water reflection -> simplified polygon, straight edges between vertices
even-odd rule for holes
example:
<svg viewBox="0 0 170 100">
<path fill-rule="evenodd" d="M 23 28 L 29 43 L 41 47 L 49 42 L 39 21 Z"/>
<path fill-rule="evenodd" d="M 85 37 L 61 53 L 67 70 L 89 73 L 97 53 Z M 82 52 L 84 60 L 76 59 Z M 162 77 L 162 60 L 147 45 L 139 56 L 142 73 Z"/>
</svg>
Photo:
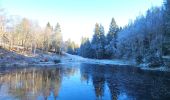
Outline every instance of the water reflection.
<svg viewBox="0 0 170 100">
<path fill-rule="evenodd" d="M 3 95 L 9 94 L 9 96 L 13 97 L 13 99 L 30 100 L 36 100 L 38 96 L 42 98 L 43 99 L 47 99 L 50 94 L 53 94 L 55 99 L 56 98 L 57 98 L 59 92 L 59 88 L 61 87 L 62 76 L 64 75 L 67 76 L 71 75 L 76 71 L 75 68 L 62 68 L 60 67 L 50 68 L 44 67 L 46 68 L 29 68 L 14 70 L 13 72 L 13 70 L 8 73 L 4 73 L 1 75 L 0 76 L 0 89 L 2 93 L 3 89 L 6 89 L 6 92 L 0 95 L 3 97 Z M 8 99 L 8 98 L 9 97 L 5 98 Z"/>
<path fill-rule="evenodd" d="M 134 67 L 122 66 L 100 65 L 80 64 L 79 66 L 73 67 L 66 66 L 44 67 L 38 67 L 14 69 L 0 69 L 0 99 L 6 100 L 4 99 L 29 100 L 53 100 L 57 99 L 62 100 L 95 100 L 93 99 L 100 100 L 139 100 L 166 99 L 166 100 L 170 98 L 170 83 L 169 76 L 170 78 L 170 73 L 160 72 L 155 72 L 143 71 L 139 69 Z"/>
<path fill-rule="evenodd" d="M 89 65 L 85 64 L 87 65 L 82 65 L 82 67 L 80 69 L 82 77 L 88 81 L 91 79 L 93 83 L 93 85 L 97 99 L 102 99 L 104 92 L 106 88 L 104 84 L 106 84 L 106 86 L 108 86 L 111 99 L 114 100 L 145 100 L 166 99 L 164 100 L 170 99 L 170 81 L 169 76 L 170 78 L 170 73 L 162 72 L 157 72 L 143 71 L 138 68 L 134 67 L 122 66 L 113 66 L 107 65 L 109 66 L 93 65 Z"/>
</svg>

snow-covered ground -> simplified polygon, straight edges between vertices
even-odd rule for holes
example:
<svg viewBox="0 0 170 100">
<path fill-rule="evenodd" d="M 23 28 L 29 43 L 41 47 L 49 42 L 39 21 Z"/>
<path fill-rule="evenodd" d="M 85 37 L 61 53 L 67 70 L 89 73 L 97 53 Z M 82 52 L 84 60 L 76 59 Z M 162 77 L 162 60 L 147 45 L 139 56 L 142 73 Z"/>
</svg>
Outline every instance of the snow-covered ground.
<svg viewBox="0 0 170 100">
<path fill-rule="evenodd" d="M 134 64 L 134 62 L 122 60 L 108 60 L 104 59 L 102 60 L 94 59 L 84 58 L 76 55 L 72 55 L 67 53 L 63 53 L 65 54 L 61 56 L 54 53 L 43 53 L 42 51 L 38 51 L 36 55 L 19 54 L 18 53 L 9 51 L 4 49 L 0 49 L 0 65 L 24 65 L 22 66 L 29 65 L 47 65 L 64 64 L 71 64 L 75 65 L 73 64 L 83 63 L 96 64 L 100 64 L 105 65 L 105 64 L 122 65 L 130 65 Z M 58 60 L 61 62 L 57 63 L 53 62 L 56 60 Z"/>
<path fill-rule="evenodd" d="M 170 72 L 170 68 L 168 66 L 164 65 L 163 65 L 159 67 L 148 67 L 150 66 L 146 63 L 141 64 L 136 66 L 141 68 L 140 69 L 144 70 L 157 71 L 165 71 Z"/>
<path fill-rule="evenodd" d="M 112 60 L 104 59 L 98 60 L 100 59 L 94 59 L 84 58 L 80 56 L 68 54 L 69 53 L 65 53 L 65 56 L 61 59 L 61 63 L 67 63 L 71 62 L 76 63 L 77 62 L 81 63 L 96 64 L 100 64 L 104 65 L 105 64 L 120 65 L 134 65 L 135 63 L 133 61 L 121 60 L 116 59 Z"/>
<path fill-rule="evenodd" d="M 35 55 L 29 55 L 17 54 L 17 53 L 2 49 L 0 49 L 0 66 L 19 66 L 40 65 L 44 66 L 55 65 L 61 64 L 63 65 L 76 66 L 78 64 L 84 63 L 91 64 L 108 65 L 131 65 L 135 66 L 135 61 L 122 60 L 116 59 L 112 60 L 104 59 L 98 60 L 100 59 L 94 59 L 84 58 L 80 56 L 68 54 L 69 53 L 65 53 L 61 56 L 54 53 L 49 53 L 37 52 L 37 54 Z M 152 68 L 147 67 L 147 65 L 146 64 L 142 64 L 138 66 L 137 66 L 144 70 L 153 70 L 166 71 L 170 71 L 170 69 L 167 67 Z M 60 61 L 56 63 L 55 60 Z"/>
<path fill-rule="evenodd" d="M 166 67 L 162 66 L 163 67 L 153 68 L 143 67 L 139 67 L 143 70 L 147 70 L 154 71 L 163 71 L 170 72 L 170 69 Z"/>
</svg>

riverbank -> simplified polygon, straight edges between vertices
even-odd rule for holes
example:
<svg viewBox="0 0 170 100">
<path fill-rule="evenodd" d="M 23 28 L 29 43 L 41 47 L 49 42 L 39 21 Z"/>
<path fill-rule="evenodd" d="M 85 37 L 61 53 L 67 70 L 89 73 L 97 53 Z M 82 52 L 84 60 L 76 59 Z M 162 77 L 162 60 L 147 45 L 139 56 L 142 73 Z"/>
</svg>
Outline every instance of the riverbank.
<svg viewBox="0 0 170 100">
<path fill-rule="evenodd" d="M 58 55 L 54 53 L 48 52 L 45 53 L 39 50 L 38 49 L 35 55 L 27 53 L 23 54 L 18 53 L 10 51 L 4 49 L 0 49 L 0 66 L 20 66 L 37 65 L 49 65 L 66 64 L 83 63 L 96 64 L 103 65 L 107 64 L 116 65 L 132 65 L 135 63 L 131 61 L 121 60 L 112 60 L 102 59 L 104 60 L 92 59 L 84 58 L 76 55 L 72 55 L 67 53 L 65 53 L 62 55 Z"/>
<path fill-rule="evenodd" d="M 156 71 L 165 71 L 170 72 L 170 68 L 169 67 L 164 65 L 157 67 L 149 67 L 149 65 L 147 64 L 141 64 L 136 66 L 143 70 Z"/>
<path fill-rule="evenodd" d="M 136 66 L 143 70 L 151 70 L 162 71 L 166 71 L 170 72 L 170 68 L 164 66 L 153 68 L 148 67 L 147 64 L 144 64 L 136 65 L 135 61 L 131 60 L 122 60 L 116 59 L 112 60 L 104 59 L 100 60 L 98 59 L 94 59 L 84 58 L 80 56 L 68 54 L 69 53 L 65 53 L 62 55 L 58 55 L 54 53 L 47 52 L 45 53 L 39 50 L 37 52 L 35 55 L 31 54 L 21 54 L 14 52 L 3 49 L 0 49 L 0 66 L 9 67 L 18 66 L 16 67 L 34 66 L 51 66 L 60 64 L 65 65 L 69 65 L 76 66 L 76 64 L 86 63 L 89 64 L 107 65 L 117 65 L 126 66 L 124 65 L 132 66 Z"/>
<path fill-rule="evenodd" d="M 128 60 L 112 59 L 114 60 L 103 59 L 99 60 L 101 59 L 94 59 L 84 58 L 80 56 L 68 54 L 67 53 L 65 54 L 67 59 L 68 58 L 71 60 L 63 60 L 65 61 L 64 63 L 74 62 L 78 62 L 92 64 L 107 65 L 115 65 L 126 66 L 124 65 L 130 66 L 134 66 L 138 67 L 143 70 L 158 71 L 165 71 L 170 72 L 170 68 L 169 67 L 164 65 L 159 67 L 149 67 L 149 65 L 147 64 L 143 64 L 137 65 L 135 61 L 136 60 Z"/>
<path fill-rule="evenodd" d="M 0 66 L 25 66 L 37 64 L 47 64 L 45 65 L 51 64 L 55 64 L 61 61 L 58 60 L 60 60 L 60 56 L 53 53 L 45 53 L 40 50 L 37 50 L 37 53 L 35 55 L 31 53 L 19 53 L 11 51 L 4 49 L 1 48 L 0 51 Z"/>
</svg>

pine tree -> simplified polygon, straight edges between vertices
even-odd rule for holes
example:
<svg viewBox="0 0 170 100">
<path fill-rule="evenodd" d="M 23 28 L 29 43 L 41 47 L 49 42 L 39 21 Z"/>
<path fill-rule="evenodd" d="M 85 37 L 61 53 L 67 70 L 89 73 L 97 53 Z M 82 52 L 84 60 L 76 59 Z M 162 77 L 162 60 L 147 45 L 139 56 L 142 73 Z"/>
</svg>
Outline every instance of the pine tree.
<svg viewBox="0 0 170 100">
<path fill-rule="evenodd" d="M 106 51 L 105 49 L 105 56 L 108 58 L 110 58 L 114 56 L 115 54 L 115 52 L 117 47 L 116 43 L 117 45 L 117 34 L 119 30 L 119 28 L 117 24 L 116 23 L 115 19 L 113 17 L 110 24 L 110 26 L 109 31 L 106 37 L 106 41 L 107 43 L 105 47 Z"/>
<path fill-rule="evenodd" d="M 52 45 L 55 49 L 55 52 L 61 54 L 62 44 L 62 37 L 60 25 L 58 22 L 54 29 L 54 34 L 52 36 Z"/>
<path fill-rule="evenodd" d="M 66 49 L 67 53 L 77 55 L 79 46 L 77 44 L 76 45 L 74 41 L 71 41 L 71 39 L 68 39 L 65 44 L 66 44 L 67 49 L 66 47 L 67 51 Z"/>
<path fill-rule="evenodd" d="M 79 52 L 79 55 L 85 57 L 89 58 L 93 58 L 93 53 L 91 48 L 91 44 L 89 38 L 82 38 L 81 44 Z"/>
<path fill-rule="evenodd" d="M 100 59 L 104 58 L 104 50 L 105 52 L 104 48 L 106 41 L 105 42 L 104 28 L 103 26 L 98 24 L 99 23 L 96 23 L 94 32 L 95 32 L 93 36 L 92 43 L 92 49 L 93 49 L 95 53 L 94 57 L 98 59 Z"/>
<path fill-rule="evenodd" d="M 44 51 L 47 51 L 51 49 L 50 44 L 51 40 L 50 42 L 50 37 L 52 33 L 53 28 L 52 27 L 49 22 L 48 22 L 45 29 L 43 43 L 43 47 Z"/>
<path fill-rule="evenodd" d="M 117 35 L 117 33 L 119 29 L 118 24 L 117 26 L 116 22 L 114 18 L 112 18 L 110 25 L 109 31 L 106 37 L 107 37 L 107 44 L 108 44 L 113 40 L 111 39 L 116 39 Z"/>
<path fill-rule="evenodd" d="M 165 37 L 163 45 L 163 49 L 164 55 L 170 55 L 170 0 L 166 0 L 165 3 Z"/>
</svg>

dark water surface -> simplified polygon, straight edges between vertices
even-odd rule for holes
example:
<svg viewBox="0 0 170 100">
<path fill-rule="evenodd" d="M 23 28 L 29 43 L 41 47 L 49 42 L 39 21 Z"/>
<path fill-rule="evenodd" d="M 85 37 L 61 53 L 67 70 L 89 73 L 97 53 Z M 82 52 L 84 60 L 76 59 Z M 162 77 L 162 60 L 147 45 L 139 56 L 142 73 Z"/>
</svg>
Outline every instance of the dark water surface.
<svg viewBox="0 0 170 100">
<path fill-rule="evenodd" d="M 138 69 L 140 68 L 126 66 L 98 65 L 82 64 L 78 64 L 73 66 L 72 65 L 68 66 L 63 65 L 43 67 L 16 68 L 0 68 L 0 100 L 170 100 L 170 73 L 166 72 L 161 72 L 145 71 Z"/>
</svg>

